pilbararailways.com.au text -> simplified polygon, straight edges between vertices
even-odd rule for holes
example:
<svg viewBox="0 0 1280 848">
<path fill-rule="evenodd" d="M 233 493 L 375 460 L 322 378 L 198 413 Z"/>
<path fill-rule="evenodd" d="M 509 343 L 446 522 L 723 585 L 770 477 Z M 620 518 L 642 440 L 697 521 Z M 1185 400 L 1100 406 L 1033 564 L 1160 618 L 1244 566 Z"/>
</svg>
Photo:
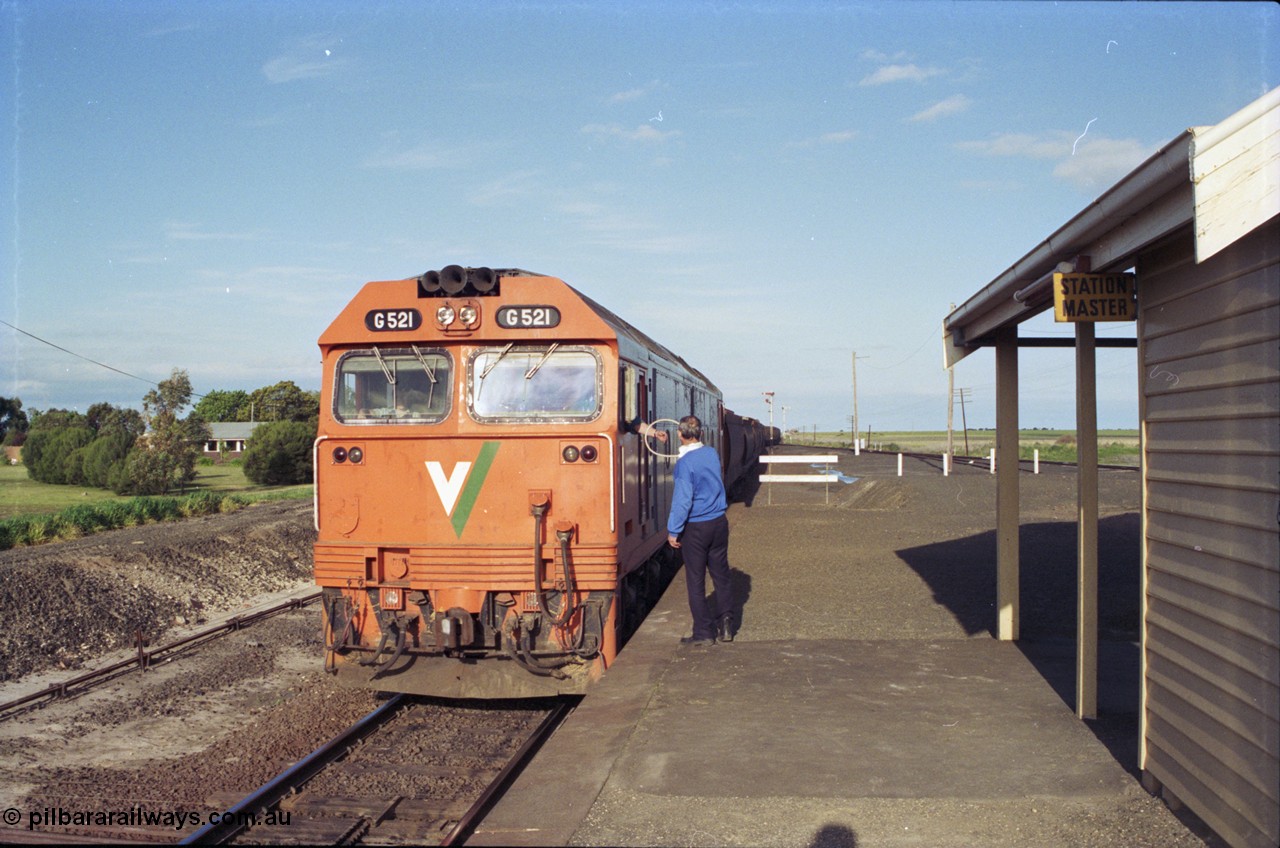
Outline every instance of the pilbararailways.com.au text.
<svg viewBox="0 0 1280 848">
<path fill-rule="evenodd" d="M 11 807 L 0 814 L 4 824 L 12 827 L 22 824 L 24 819 L 28 830 L 48 827 L 162 827 L 180 830 L 189 827 L 201 827 L 207 824 L 234 823 L 244 826 L 273 825 L 290 825 L 290 811 L 271 811 L 260 814 L 246 811 L 202 813 L 194 811 L 152 810 L 140 806 L 122 810 L 91 810 L 50 807 L 25 812 Z"/>
</svg>

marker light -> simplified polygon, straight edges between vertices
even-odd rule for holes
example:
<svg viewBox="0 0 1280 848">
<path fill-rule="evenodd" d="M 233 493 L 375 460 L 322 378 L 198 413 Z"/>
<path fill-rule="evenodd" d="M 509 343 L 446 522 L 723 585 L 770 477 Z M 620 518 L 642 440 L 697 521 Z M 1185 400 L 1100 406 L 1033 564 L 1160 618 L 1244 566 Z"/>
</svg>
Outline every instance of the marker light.
<svg viewBox="0 0 1280 848">
<path fill-rule="evenodd" d="M 442 306 L 437 310 L 436 317 L 437 322 L 443 326 L 449 326 L 454 322 L 456 315 L 454 309 L 448 306 Z"/>
<path fill-rule="evenodd" d="M 597 459 L 598 452 L 596 447 L 592 445 L 584 445 L 581 450 L 581 457 L 584 462 L 593 462 Z"/>
<path fill-rule="evenodd" d="M 565 462 L 572 463 L 577 461 L 579 457 L 579 451 L 577 447 L 571 446 L 566 446 L 562 452 L 562 456 Z"/>
<path fill-rule="evenodd" d="M 363 450 L 359 447 L 352 447 L 348 452 L 348 457 L 353 464 L 358 464 L 362 462 L 363 458 Z"/>
<path fill-rule="evenodd" d="M 332 453 L 332 455 L 334 462 L 340 464 L 346 461 L 348 454 L 347 450 L 342 447 L 335 447 Z"/>
</svg>

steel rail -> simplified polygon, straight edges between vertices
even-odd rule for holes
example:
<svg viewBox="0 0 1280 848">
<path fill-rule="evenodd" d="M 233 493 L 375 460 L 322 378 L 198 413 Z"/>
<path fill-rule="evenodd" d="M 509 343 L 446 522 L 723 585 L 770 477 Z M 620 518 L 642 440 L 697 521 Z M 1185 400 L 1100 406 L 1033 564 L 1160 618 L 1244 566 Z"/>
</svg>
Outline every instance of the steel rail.
<svg viewBox="0 0 1280 848">
<path fill-rule="evenodd" d="M 508 787 L 514 778 L 552 733 L 574 708 L 577 699 L 560 701 L 507 763 L 500 772 L 440 843 L 441 847 L 462 845 L 495 802 Z"/>
<path fill-rule="evenodd" d="M 36 692 L 0 704 L 0 720 L 7 718 L 14 710 L 41 700 L 65 697 L 74 689 L 115 677 L 135 667 L 145 671 L 153 662 L 203 642 L 238 630 L 243 627 L 290 610 L 301 609 L 321 598 L 321 592 L 315 592 L 300 598 L 296 598 L 250 614 L 235 616 L 220 624 L 151 650 L 146 650 L 139 638 L 136 656 L 69 679 Z"/>
<path fill-rule="evenodd" d="M 220 815 L 220 822 L 209 823 L 177 844 L 183 845 L 206 844 L 225 844 L 245 829 L 246 824 L 277 803 L 289 793 L 307 781 L 362 737 L 386 721 L 400 706 L 407 696 L 397 693 L 383 704 L 331 739 Z"/>
</svg>

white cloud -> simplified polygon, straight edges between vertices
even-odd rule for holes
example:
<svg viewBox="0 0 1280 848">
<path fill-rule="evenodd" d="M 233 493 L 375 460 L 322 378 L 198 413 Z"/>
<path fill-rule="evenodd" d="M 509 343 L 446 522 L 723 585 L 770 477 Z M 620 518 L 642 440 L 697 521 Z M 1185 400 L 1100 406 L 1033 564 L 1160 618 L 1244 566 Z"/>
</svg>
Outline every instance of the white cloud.
<svg viewBox="0 0 1280 848">
<path fill-rule="evenodd" d="M 908 55 L 904 52 L 899 51 L 898 53 L 892 55 L 869 48 L 863 51 L 859 57 L 864 60 L 882 63 L 893 61 L 901 61 L 907 59 Z"/>
<path fill-rule="evenodd" d="M 277 84 L 326 76 L 345 68 L 349 62 L 337 55 L 337 48 L 340 40 L 311 37 L 290 48 L 282 55 L 267 61 L 261 70 L 269 83 Z"/>
<path fill-rule="evenodd" d="M 1109 187 L 1140 164 L 1155 151 L 1154 146 L 1144 144 L 1135 139 L 1112 139 L 1105 137 L 1083 138 L 1076 146 L 1075 153 L 1057 165 L 1053 172 L 1054 176 L 1067 181 L 1079 188 L 1101 190 Z"/>
<path fill-rule="evenodd" d="M 180 221 L 170 221 L 164 223 L 165 239 L 173 241 L 253 241 L 261 238 L 261 234 L 252 232 L 212 232 L 204 230 L 198 224 Z"/>
<path fill-rule="evenodd" d="M 537 195 L 541 188 L 538 182 L 541 172 L 532 170 L 512 172 L 493 179 L 481 185 L 468 195 L 468 201 L 474 205 L 483 206 L 501 206 Z"/>
<path fill-rule="evenodd" d="M 1003 133 L 984 140 L 963 141 L 956 144 L 957 149 L 993 156 L 1039 159 L 1054 159 L 1070 154 L 1073 137 L 1069 132 L 1055 131 L 1038 135 L 1023 133 Z"/>
<path fill-rule="evenodd" d="M 883 66 L 873 73 L 863 78 L 858 84 L 864 87 L 904 81 L 921 82 L 932 77 L 943 75 L 947 71 L 934 67 L 920 67 L 913 63 Z"/>
<path fill-rule="evenodd" d="M 618 124 L 592 124 L 583 126 L 580 132 L 594 136 L 600 141 L 611 139 L 618 139 L 629 142 L 654 143 L 661 143 L 680 135 L 680 131 L 674 130 L 665 132 L 658 129 L 651 124 L 641 124 L 634 129 L 628 129 Z"/>
<path fill-rule="evenodd" d="M 824 133 L 818 136 L 791 142 L 786 146 L 794 148 L 809 148 L 819 146 L 826 146 L 850 143 L 858 138 L 861 134 L 856 129 Z"/>
<path fill-rule="evenodd" d="M 427 142 L 411 149 L 373 154 L 362 163 L 363 167 L 408 170 L 452 169 L 462 167 L 470 163 L 472 156 L 466 148 L 439 148 Z"/>
<path fill-rule="evenodd" d="M 654 80 L 643 86 L 614 93 L 608 98 L 608 102 L 613 103 L 621 103 L 634 101 L 643 98 L 658 88 L 660 84 L 657 80 Z"/>
<path fill-rule="evenodd" d="M 915 122 L 924 122 L 937 120 L 938 118 L 966 111 L 972 104 L 971 99 L 963 94 L 958 94 L 941 101 L 913 115 L 909 120 Z"/>
<path fill-rule="evenodd" d="M 1115 139 L 1095 134 L 1079 134 L 1066 131 L 1052 131 L 1040 134 L 1012 133 L 1000 134 L 989 139 L 959 142 L 955 145 L 957 149 L 990 156 L 1056 161 L 1052 171 L 1053 176 L 1083 190 L 1101 190 L 1107 188 L 1146 159 L 1156 149 L 1135 139 Z"/>
<path fill-rule="evenodd" d="M 629 215 L 617 209 L 595 200 L 569 200 L 557 207 L 581 232 L 577 239 L 583 243 L 606 247 L 613 250 L 662 255 L 696 252 L 703 246 L 696 237 L 686 232 L 667 232 L 663 226 L 641 218 Z"/>
</svg>

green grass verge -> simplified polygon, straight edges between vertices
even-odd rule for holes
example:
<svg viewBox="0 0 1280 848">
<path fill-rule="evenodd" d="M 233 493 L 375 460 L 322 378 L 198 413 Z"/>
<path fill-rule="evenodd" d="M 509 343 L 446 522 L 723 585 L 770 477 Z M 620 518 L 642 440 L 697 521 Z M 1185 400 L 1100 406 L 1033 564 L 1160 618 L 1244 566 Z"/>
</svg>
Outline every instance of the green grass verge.
<svg viewBox="0 0 1280 848">
<path fill-rule="evenodd" d="M 313 490 L 310 485 L 268 487 L 255 485 L 246 480 L 240 465 L 198 466 L 198 478 L 186 494 L 154 497 L 119 496 L 109 491 L 85 487 L 44 484 L 30 480 L 24 466 L 0 466 L 0 549 L 77 537 L 98 531 L 164 520 L 175 520 L 218 512 L 229 512 L 258 501 L 310 498 Z"/>
</svg>

